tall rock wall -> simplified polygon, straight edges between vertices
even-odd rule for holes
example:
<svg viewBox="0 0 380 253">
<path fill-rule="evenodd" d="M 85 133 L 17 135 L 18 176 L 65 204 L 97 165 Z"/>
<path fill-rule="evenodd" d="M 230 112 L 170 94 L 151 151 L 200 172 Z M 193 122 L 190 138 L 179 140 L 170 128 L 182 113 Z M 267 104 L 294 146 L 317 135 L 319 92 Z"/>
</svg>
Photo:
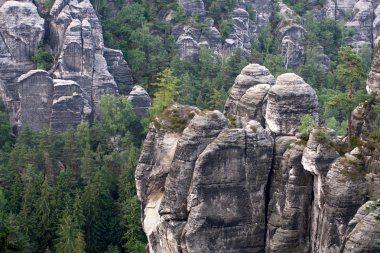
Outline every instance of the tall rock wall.
<svg viewBox="0 0 380 253">
<path fill-rule="evenodd" d="M 56 0 L 49 13 L 46 12 L 40 2 L 37 8 L 32 2 L 10 1 L 1 2 L 0 7 L 0 97 L 5 103 L 10 113 L 12 124 L 18 127 L 28 126 L 33 130 L 37 131 L 51 127 L 55 132 L 62 132 L 68 127 L 74 127 L 84 120 L 91 120 L 100 114 L 100 97 L 104 95 L 119 95 L 118 84 L 122 84 L 122 92 L 127 94 L 132 90 L 133 80 L 129 66 L 123 58 L 121 51 L 109 49 L 104 47 L 102 28 L 96 13 L 89 0 L 80 1 L 72 0 Z M 51 52 L 55 60 L 52 68 L 49 72 L 36 70 L 32 58 L 38 46 L 43 42 L 43 38 L 50 43 Z M 44 15 L 45 19 L 39 15 Z M 146 100 L 150 100 L 149 96 Z"/>
<path fill-rule="evenodd" d="M 204 252 L 293 252 L 297 253 L 368 252 L 377 252 L 375 239 L 380 237 L 380 223 L 374 219 L 378 212 L 370 212 L 367 208 L 372 202 L 368 202 L 368 196 L 379 196 L 380 172 L 378 168 L 380 161 L 378 151 L 362 146 L 339 156 L 338 148 L 343 142 L 332 130 L 317 126 L 309 135 L 307 142 L 298 130 L 302 116 L 307 114 L 318 121 L 318 105 L 315 91 L 296 74 L 284 74 L 275 79 L 265 67 L 253 63 L 245 67 L 237 78 L 225 106 L 224 116 L 219 112 L 200 111 L 196 108 L 176 105 L 166 111 L 151 124 L 136 171 L 137 192 L 142 203 L 142 222 L 149 241 L 149 252 L 179 252 L 195 253 Z M 172 125 L 173 118 L 183 118 L 184 126 Z"/>
</svg>

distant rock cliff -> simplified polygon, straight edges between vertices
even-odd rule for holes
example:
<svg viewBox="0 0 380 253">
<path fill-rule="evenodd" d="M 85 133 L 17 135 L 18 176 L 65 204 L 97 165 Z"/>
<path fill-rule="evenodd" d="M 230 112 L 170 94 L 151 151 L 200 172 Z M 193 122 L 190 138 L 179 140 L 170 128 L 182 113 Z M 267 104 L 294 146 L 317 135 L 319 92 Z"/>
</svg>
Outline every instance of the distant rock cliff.
<svg viewBox="0 0 380 253">
<path fill-rule="evenodd" d="M 56 0 L 49 13 L 43 10 L 43 6 L 39 3 L 38 8 L 31 2 L 7 1 L 0 3 L 0 95 L 10 112 L 12 124 L 18 127 L 28 126 L 35 131 L 51 128 L 56 132 L 61 132 L 70 127 L 74 127 L 83 120 L 90 120 L 99 115 L 101 95 L 119 95 L 118 83 L 124 94 L 131 92 L 133 81 L 130 68 L 124 59 L 121 51 L 105 48 L 104 44 L 101 24 L 94 9 L 88 0 L 79 1 L 73 0 Z M 32 61 L 32 57 L 38 47 L 44 40 L 48 41 L 55 61 L 53 67 L 49 71 L 35 70 L 36 67 Z"/>
<path fill-rule="evenodd" d="M 190 253 L 211 252 L 311 252 L 315 253 L 350 252 L 379 252 L 375 245 L 375 239 L 380 238 L 380 223 L 374 218 L 380 211 L 370 212 L 367 208 L 371 203 L 367 196 L 379 196 L 380 182 L 379 151 L 363 145 L 340 155 L 338 147 L 345 141 L 335 136 L 334 131 L 320 127 L 315 128 L 306 141 L 302 139 L 298 129 L 302 116 L 308 114 L 318 123 L 318 108 L 316 92 L 296 74 L 282 74 L 276 80 L 264 66 L 250 64 L 243 69 L 237 78 L 226 103 L 224 115 L 217 111 L 201 111 L 194 107 L 173 105 L 152 123 L 136 170 L 137 191 L 142 203 L 142 223 L 149 242 L 149 253 L 184 252 Z M 379 85 L 374 78 L 378 73 L 376 56 L 368 86 Z M 361 118 L 356 114 L 356 120 L 371 125 L 368 112 Z M 173 125 L 181 118 L 182 126 Z"/>
</svg>

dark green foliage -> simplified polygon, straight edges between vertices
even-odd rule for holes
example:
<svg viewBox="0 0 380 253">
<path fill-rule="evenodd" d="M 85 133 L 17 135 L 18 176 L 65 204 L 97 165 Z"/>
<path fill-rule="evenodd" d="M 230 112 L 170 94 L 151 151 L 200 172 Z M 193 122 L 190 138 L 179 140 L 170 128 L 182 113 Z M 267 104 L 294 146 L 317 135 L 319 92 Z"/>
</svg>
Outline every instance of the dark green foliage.
<svg viewBox="0 0 380 253">
<path fill-rule="evenodd" d="M 50 11 L 50 10 L 54 4 L 55 0 L 47 0 L 44 4 L 44 9 L 48 11 Z"/>
<path fill-rule="evenodd" d="M 5 107 L 3 103 L 0 98 L 0 150 L 6 145 L 10 145 L 11 139 L 11 127 L 9 123 L 9 117 L 6 111 Z"/>
<path fill-rule="evenodd" d="M 310 115 L 306 114 L 307 115 L 303 115 L 300 122 L 299 130 L 302 136 L 301 138 L 307 141 L 309 138 L 309 136 L 312 131 L 316 126 L 317 128 L 317 124 Z"/>
<path fill-rule="evenodd" d="M 6 209 L 7 201 L 0 186 L 0 252 L 5 253 L 10 253 L 23 252 L 27 245 L 27 241 L 25 235 L 21 231 L 16 219 L 15 215 L 7 213 Z"/>
<path fill-rule="evenodd" d="M 33 62 L 36 64 L 37 69 L 48 70 L 52 67 L 54 60 L 53 55 L 49 52 L 47 48 L 46 49 L 42 43 L 41 45 L 39 45 L 37 49 L 34 53 L 32 57 Z"/>
<path fill-rule="evenodd" d="M 134 188 L 134 173 L 139 154 L 139 148 L 143 138 L 143 127 L 133 112 L 129 102 L 125 97 L 104 97 L 101 102 L 103 117 L 93 125 L 81 124 L 75 129 L 69 129 L 61 135 L 56 135 L 49 131 L 34 133 L 26 128 L 22 130 L 13 146 L 3 147 L 0 159 L 0 236 L 0 252 L 100 252 L 121 250 L 122 253 L 127 246 L 144 250 L 146 241 L 141 230 L 139 205 Z M 7 204 L 3 204 L 4 195 L 8 199 Z M 140 241 L 130 241 L 137 237 Z M 125 220 L 134 217 L 133 221 Z"/>
</svg>

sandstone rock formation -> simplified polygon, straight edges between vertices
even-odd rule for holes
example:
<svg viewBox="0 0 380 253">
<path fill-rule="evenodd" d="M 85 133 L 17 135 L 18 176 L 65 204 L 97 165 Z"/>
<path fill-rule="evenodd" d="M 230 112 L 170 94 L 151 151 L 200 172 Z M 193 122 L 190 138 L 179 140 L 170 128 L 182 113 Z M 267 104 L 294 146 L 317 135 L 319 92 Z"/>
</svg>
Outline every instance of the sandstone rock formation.
<svg viewBox="0 0 380 253">
<path fill-rule="evenodd" d="M 181 59 L 185 59 L 193 61 L 197 61 L 198 59 L 200 47 L 202 46 L 210 49 L 215 56 L 221 56 L 222 52 L 222 41 L 220 32 L 214 27 L 213 21 L 208 23 L 208 28 L 203 31 L 200 29 L 187 25 L 178 25 L 173 28 L 173 34 L 176 39 L 176 44 L 180 53 Z"/>
<path fill-rule="evenodd" d="M 39 131 L 50 127 L 50 120 L 52 108 L 52 102 L 54 90 L 53 80 L 46 71 L 38 70 L 33 70 L 19 77 L 18 82 L 19 96 L 21 103 L 20 110 L 21 108 L 21 115 L 19 120 L 22 125 L 25 124 L 33 131 Z"/>
<path fill-rule="evenodd" d="M 142 202 L 142 223 L 149 242 L 149 252 L 269 252 L 310 252 L 314 253 L 351 252 L 376 252 L 375 239 L 380 237 L 380 223 L 374 221 L 379 212 L 368 212 L 368 196 L 380 196 L 380 153 L 376 150 L 363 146 L 342 154 L 337 153 L 343 142 L 332 130 L 321 127 L 314 128 L 306 142 L 297 131 L 302 115 L 309 114 L 317 121 L 317 98 L 314 90 L 295 74 L 284 74 L 275 79 L 265 67 L 252 63 L 244 68 L 236 80 L 225 106 L 225 117 L 219 112 L 201 111 L 196 108 L 176 105 L 170 108 L 152 123 L 136 171 L 136 180 L 138 195 Z"/>
<path fill-rule="evenodd" d="M 203 0 L 178 0 L 179 3 L 185 11 L 186 15 L 190 16 L 193 15 L 197 15 L 202 20 L 205 16 L 205 9 Z"/>
<path fill-rule="evenodd" d="M 19 119 L 20 101 L 18 95 L 18 90 L 17 80 L 20 76 L 33 69 L 34 65 L 31 58 L 38 45 L 41 41 L 45 31 L 44 26 L 44 21 L 38 14 L 36 6 L 29 2 L 6 1 L 0 8 L 0 96 L 5 103 L 10 113 L 12 124 L 15 124 Z"/>
<path fill-rule="evenodd" d="M 87 100 L 86 101 L 82 94 L 84 92 L 76 82 L 58 79 L 53 79 L 54 87 L 54 98 L 52 106 L 51 127 L 55 132 L 63 132 L 67 129 L 76 127 L 81 121 L 89 118 L 91 110 Z"/>
<path fill-rule="evenodd" d="M 149 95 L 146 91 L 146 90 L 139 86 L 134 86 L 132 90 L 129 94 L 128 98 L 131 102 L 134 111 L 136 115 L 140 117 L 144 117 L 148 115 L 148 110 L 152 103 L 152 101 Z"/>
<path fill-rule="evenodd" d="M 265 117 L 267 98 L 267 94 L 270 88 L 275 83 L 275 79 L 268 69 L 263 66 L 256 64 L 250 64 L 244 68 L 236 79 L 226 103 L 224 110 L 225 115 L 231 115 L 236 118 L 239 124 L 246 125 L 251 120 L 257 120 L 264 128 L 265 124 Z"/>
<path fill-rule="evenodd" d="M 355 48 L 361 48 L 366 45 L 372 48 L 372 42 L 373 44 L 372 38 L 373 34 L 372 29 L 372 24 L 374 17 L 374 8 L 372 2 L 365 0 L 359 0 L 355 5 L 352 11 L 352 15 L 353 17 L 350 21 L 346 23 L 346 27 L 353 29 L 353 35 L 349 39 L 349 43 Z"/>
<path fill-rule="evenodd" d="M 50 13 L 52 20 L 50 24 L 50 36 L 52 40 L 54 51 L 58 52 L 59 57 L 57 66 L 54 72 L 56 78 L 75 81 L 80 85 L 83 90 L 83 97 L 89 101 L 95 115 L 99 115 L 99 108 L 100 96 L 105 95 L 114 95 L 118 94 L 117 86 L 112 75 L 108 72 L 106 60 L 103 55 L 104 47 L 101 25 L 94 9 L 89 1 L 85 0 L 80 2 L 73 0 L 69 2 L 59 0 L 54 3 Z"/>
<path fill-rule="evenodd" d="M 32 2 L 7 1 L 1 4 L 0 9 L 0 97 L 5 103 L 10 113 L 12 124 L 22 127 L 27 125 L 33 130 L 37 131 L 51 127 L 55 132 L 62 132 L 69 126 L 74 127 L 83 120 L 90 120 L 99 115 L 100 99 L 102 95 L 119 95 L 117 84 L 123 87 L 122 92 L 129 93 L 132 88 L 133 81 L 130 68 L 124 59 L 121 51 L 104 48 L 101 24 L 94 9 L 89 0 L 81 1 L 72 0 L 68 1 L 56 0 L 50 12 L 49 17 L 46 21 L 40 17 L 36 7 Z M 38 46 L 42 41 L 44 34 L 48 39 L 54 57 L 56 61 L 50 71 L 31 70 L 35 68 L 32 57 Z M 45 28 L 48 24 L 50 33 L 45 35 Z"/>
<path fill-rule="evenodd" d="M 300 77 L 294 74 L 289 73 L 283 74 L 278 77 L 274 86 L 269 91 L 266 112 L 266 123 L 269 129 L 276 134 L 287 135 L 293 135 L 295 134 L 300 123 L 301 117 L 306 114 L 311 115 L 314 120 L 318 122 L 318 100 L 315 91 Z"/>
<path fill-rule="evenodd" d="M 127 94 L 132 91 L 133 85 L 133 79 L 131 70 L 128 64 L 125 60 L 123 55 L 121 51 L 107 48 L 104 48 L 104 52 L 103 55 L 106 60 L 108 68 L 109 73 L 110 72 L 118 86 L 120 94 Z"/>
</svg>

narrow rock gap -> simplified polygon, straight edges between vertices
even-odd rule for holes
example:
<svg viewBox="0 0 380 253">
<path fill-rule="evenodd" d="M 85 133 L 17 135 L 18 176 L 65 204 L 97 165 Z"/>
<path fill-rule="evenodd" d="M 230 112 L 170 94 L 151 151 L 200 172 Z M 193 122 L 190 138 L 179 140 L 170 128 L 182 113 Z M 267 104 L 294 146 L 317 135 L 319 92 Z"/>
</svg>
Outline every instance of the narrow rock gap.
<svg viewBox="0 0 380 253">
<path fill-rule="evenodd" d="M 267 182 L 265 189 L 265 228 L 264 239 L 265 249 L 267 246 L 267 230 L 269 215 L 269 209 L 270 195 L 271 183 L 274 172 L 274 168 L 276 157 L 275 158 L 276 144 L 276 135 L 274 135 L 273 138 L 272 158 L 272 160 Z"/>
</svg>

